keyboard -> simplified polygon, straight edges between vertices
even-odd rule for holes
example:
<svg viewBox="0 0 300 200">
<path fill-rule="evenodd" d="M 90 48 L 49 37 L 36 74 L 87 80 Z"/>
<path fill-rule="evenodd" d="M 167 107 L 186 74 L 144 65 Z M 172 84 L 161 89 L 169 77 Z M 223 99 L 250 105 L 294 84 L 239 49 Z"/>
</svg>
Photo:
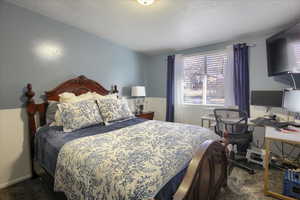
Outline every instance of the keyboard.
<svg viewBox="0 0 300 200">
<path fill-rule="evenodd" d="M 284 128 L 290 125 L 292 125 L 291 123 L 287 122 L 279 122 L 276 120 L 260 117 L 257 118 L 253 120 L 251 120 L 251 122 L 258 126 L 270 126 L 276 128 Z"/>
</svg>

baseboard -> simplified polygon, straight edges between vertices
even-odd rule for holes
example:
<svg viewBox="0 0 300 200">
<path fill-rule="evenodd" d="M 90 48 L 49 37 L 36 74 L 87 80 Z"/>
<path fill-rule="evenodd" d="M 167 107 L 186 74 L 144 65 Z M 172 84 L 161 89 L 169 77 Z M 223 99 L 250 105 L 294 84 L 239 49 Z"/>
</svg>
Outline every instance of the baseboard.
<svg viewBox="0 0 300 200">
<path fill-rule="evenodd" d="M 32 175 L 30 174 L 23 176 L 9 181 L 4 183 L 0 183 L 0 189 L 2 189 L 10 186 L 23 181 L 32 177 Z"/>
</svg>

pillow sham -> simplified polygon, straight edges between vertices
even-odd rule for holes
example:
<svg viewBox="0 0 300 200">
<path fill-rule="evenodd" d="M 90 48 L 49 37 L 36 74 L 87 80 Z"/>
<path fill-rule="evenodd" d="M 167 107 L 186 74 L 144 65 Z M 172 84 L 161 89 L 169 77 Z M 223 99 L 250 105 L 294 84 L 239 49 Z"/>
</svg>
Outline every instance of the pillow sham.
<svg viewBox="0 0 300 200">
<path fill-rule="evenodd" d="M 64 132 L 70 132 L 89 126 L 97 124 L 99 124 L 103 121 L 101 116 L 99 110 L 97 103 L 93 100 L 85 100 L 83 101 L 71 103 L 62 103 L 58 105 Z"/>
<path fill-rule="evenodd" d="M 53 123 L 55 120 L 55 115 L 58 110 L 58 106 L 56 106 L 60 103 L 56 101 L 50 101 L 49 100 L 47 109 L 46 114 L 46 123 L 49 124 Z"/>
<path fill-rule="evenodd" d="M 101 116 L 105 124 L 107 125 L 113 122 L 130 118 L 134 117 L 134 116 L 130 109 L 126 100 L 123 100 L 111 98 L 103 98 L 101 99 L 97 99 L 97 103 L 100 111 Z"/>
<path fill-rule="evenodd" d="M 81 101 L 90 99 L 94 99 L 95 98 L 93 93 L 89 92 L 82 94 L 78 96 L 77 96 L 73 93 L 66 92 L 59 95 L 60 98 L 59 101 L 61 103 L 72 103 Z"/>
<path fill-rule="evenodd" d="M 105 98 L 112 98 L 117 99 L 117 95 L 115 94 L 111 94 L 104 96 L 101 95 L 95 92 L 88 92 L 77 96 L 73 93 L 67 92 L 65 92 L 59 95 L 59 102 L 56 103 L 73 103 L 82 101 L 87 100 L 93 100 Z M 54 115 L 54 120 L 49 120 L 50 124 L 50 126 L 63 126 L 63 124 L 61 118 L 60 112 L 57 106 L 57 109 Z"/>
</svg>

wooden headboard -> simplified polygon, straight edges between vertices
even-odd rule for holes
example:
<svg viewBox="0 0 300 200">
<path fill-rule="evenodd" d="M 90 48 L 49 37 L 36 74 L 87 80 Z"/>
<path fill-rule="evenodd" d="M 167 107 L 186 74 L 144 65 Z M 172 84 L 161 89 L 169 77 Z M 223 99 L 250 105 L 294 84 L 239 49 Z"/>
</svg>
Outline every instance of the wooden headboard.
<svg viewBox="0 0 300 200">
<path fill-rule="evenodd" d="M 114 93 L 118 92 L 117 88 L 115 85 L 112 91 L 107 90 L 97 82 L 87 78 L 84 76 L 79 76 L 79 77 L 65 81 L 52 90 L 44 92 L 46 97 L 45 102 L 38 104 L 35 103 L 33 98 L 35 94 L 32 89 L 32 85 L 30 84 L 27 85 L 27 91 L 25 94 L 27 98 L 27 102 L 26 104 L 28 116 L 29 129 L 31 137 L 34 137 L 37 129 L 35 117 L 38 114 L 39 121 L 40 125 L 45 125 L 46 121 L 46 110 L 48 105 L 48 101 L 59 101 L 59 94 L 66 92 L 71 92 L 78 96 L 79 95 L 88 92 L 95 92 L 101 95 L 106 95 L 110 93 Z"/>
<path fill-rule="evenodd" d="M 106 95 L 110 93 L 111 92 L 107 90 L 98 83 L 83 76 L 79 76 L 79 77 L 69 80 L 61 84 L 52 90 L 50 91 L 45 92 L 47 101 L 59 101 L 59 94 L 66 92 L 70 92 L 75 94 L 77 96 L 87 92 L 95 92 L 102 95 Z"/>
</svg>

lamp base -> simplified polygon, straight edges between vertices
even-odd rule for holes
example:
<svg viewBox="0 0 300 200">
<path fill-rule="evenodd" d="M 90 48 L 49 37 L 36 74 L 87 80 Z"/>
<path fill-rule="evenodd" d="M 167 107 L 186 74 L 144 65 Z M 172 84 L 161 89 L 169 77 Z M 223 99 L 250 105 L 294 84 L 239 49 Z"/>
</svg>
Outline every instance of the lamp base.
<svg viewBox="0 0 300 200">
<path fill-rule="evenodd" d="M 139 112 L 142 113 L 143 113 L 144 109 L 144 105 L 142 104 L 140 105 L 139 106 Z"/>
</svg>

